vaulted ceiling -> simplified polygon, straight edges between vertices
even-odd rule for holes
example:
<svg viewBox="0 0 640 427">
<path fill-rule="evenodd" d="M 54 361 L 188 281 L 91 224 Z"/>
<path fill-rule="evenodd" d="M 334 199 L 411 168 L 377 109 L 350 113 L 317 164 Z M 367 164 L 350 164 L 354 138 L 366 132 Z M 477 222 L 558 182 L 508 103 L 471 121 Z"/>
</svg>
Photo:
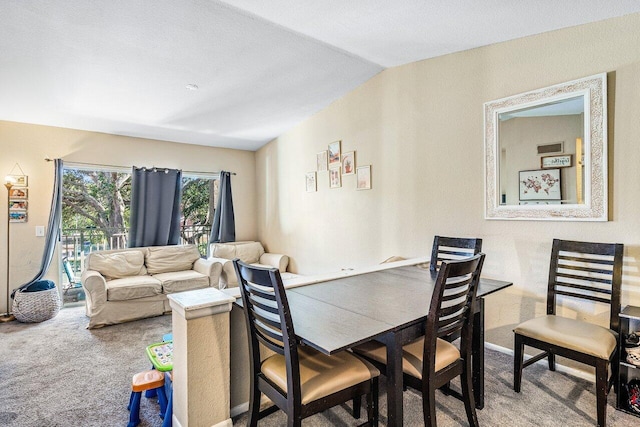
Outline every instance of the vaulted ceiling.
<svg viewBox="0 0 640 427">
<path fill-rule="evenodd" d="M 40 124 L 210 146 L 255 150 L 333 102 L 386 68 L 516 38 L 628 14 L 640 12 L 638 0 L 603 1 L 599 0 L 540 0 L 534 1 L 468 0 L 444 1 L 422 0 L 224 0 L 3 0 L 0 4 L 0 120 Z"/>
</svg>

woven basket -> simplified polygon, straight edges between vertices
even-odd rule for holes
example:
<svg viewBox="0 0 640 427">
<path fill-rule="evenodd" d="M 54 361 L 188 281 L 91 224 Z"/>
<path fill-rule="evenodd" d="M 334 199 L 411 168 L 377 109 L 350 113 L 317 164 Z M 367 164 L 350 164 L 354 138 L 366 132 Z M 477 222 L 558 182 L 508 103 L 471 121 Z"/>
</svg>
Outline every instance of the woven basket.
<svg viewBox="0 0 640 427">
<path fill-rule="evenodd" d="M 13 303 L 13 314 L 18 321 L 26 323 L 35 323 L 44 321 L 55 317 L 58 313 L 61 307 L 61 302 L 57 287 L 51 289 L 34 292 L 24 292 L 20 291 L 16 292 Z"/>
</svg>

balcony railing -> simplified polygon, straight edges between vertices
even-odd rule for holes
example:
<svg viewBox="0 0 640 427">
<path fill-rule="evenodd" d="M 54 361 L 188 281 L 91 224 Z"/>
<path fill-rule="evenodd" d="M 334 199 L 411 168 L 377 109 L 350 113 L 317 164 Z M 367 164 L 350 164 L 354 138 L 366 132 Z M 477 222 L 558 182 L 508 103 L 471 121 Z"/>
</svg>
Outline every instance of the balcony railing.
<svg viewBox="0 0 640 427">
<path fill-rule="evenodd" d="M 61 246 L 62 256 L 67 258 L 71 264 L 73 270 L 78 276 L 83 269 L 86 257 L 89 253 L 100 250 L 119 249 L 127 248 L 128 230 L 123 229 L 85 228 L 83 229 L 62 229 Z M 207 244 L 211 229 L 210 225 L 195 225 L 191 226 L 182 226 L 180 232 L 180 244 L 196 244 L 201 254 L 206 255 Z"/>
</svg>

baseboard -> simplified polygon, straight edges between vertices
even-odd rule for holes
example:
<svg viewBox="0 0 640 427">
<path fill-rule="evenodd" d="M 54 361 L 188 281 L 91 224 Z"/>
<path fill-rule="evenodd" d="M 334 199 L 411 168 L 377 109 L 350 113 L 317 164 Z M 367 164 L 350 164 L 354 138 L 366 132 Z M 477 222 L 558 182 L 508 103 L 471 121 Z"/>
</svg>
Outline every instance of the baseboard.
<svg viewBox="0 0 640 427">
<path fill-rule="evenodd" d="M 249 403 L 248 401 L 241 404 L 231 408 L 230 413 L 231 418 L 232 418 L 245 413 L 249 410 Z M 261 410 L 273 405 L 270 399 L 269 399 L 264 395 L 262 395 L 260 405 Z"/>
<path fill-rule="evenodd" d="M 591 374 L 575 368 L 565 366 L 560 364 L 556 361 L 556 371 L 564 373 L 595 383 L 595 378 L 594 374 Z M 485 348 L 493 350 L 513 356 L 514 354 L 514 350 L 494 344 L 485 342 Z M 548 360 L 544 359 L 535 363 L 547 366 L 547 361 Z M 532 357 L 525 354 L 525 360 L 527 360 Z"/>
<path fill-rule="evenodd" d="M 233 427 L 233 423 L 231 419 L 231 418 L 228 419 L 223 421 L 215 424 L 210 427 Z M 172 418 L 172 426 L 175 427 L 182 427 L 181 423 L 178 421 L 175 415 L 173 415 Z"/>
</svg>

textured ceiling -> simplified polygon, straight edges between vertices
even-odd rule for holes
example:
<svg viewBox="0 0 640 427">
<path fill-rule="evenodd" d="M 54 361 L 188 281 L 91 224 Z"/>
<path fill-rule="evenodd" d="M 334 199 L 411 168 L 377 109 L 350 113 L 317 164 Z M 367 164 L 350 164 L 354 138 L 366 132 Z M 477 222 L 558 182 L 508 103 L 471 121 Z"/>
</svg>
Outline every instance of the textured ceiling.
<svg viewBox="0 0 640 427">
<path fill-rule="evenodd" d="M 0 7 L 0 120 L 41 124 L 195 144 L 255 150 L 323 108 L 388 67 L 529 35 L 640 11 L 639 0 L 602 1 L 598 0 L 479 1 L 373 0 L 225 0 L 2 0 Z M 200 89 L 192 92 L 184 86 L 195 83 Z"/>
</svg>

